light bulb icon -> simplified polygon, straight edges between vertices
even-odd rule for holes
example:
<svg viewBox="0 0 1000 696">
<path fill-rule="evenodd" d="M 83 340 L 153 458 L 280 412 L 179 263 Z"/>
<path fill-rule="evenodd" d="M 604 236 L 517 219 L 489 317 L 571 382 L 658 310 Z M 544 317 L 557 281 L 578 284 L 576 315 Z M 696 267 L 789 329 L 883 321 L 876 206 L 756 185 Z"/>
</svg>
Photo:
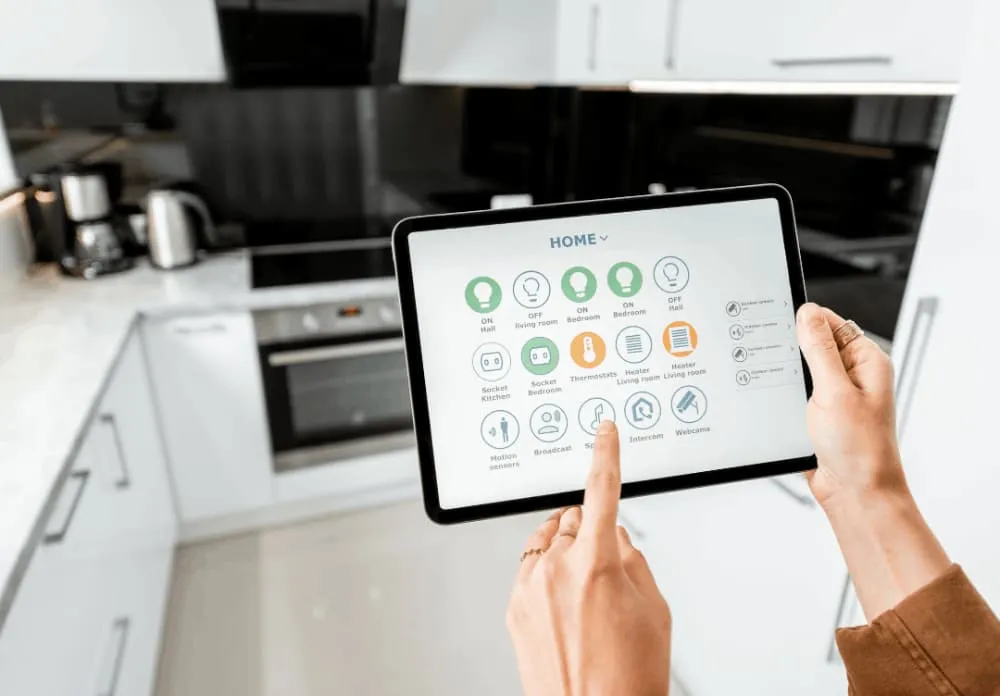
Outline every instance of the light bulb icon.
<svg viewBox="0 0 1000 696">
<path fill-rule="evenodd" d="M 586 274 L 581 271 L 576 271 L 570 275 L 569 283 L 575 293 L 577 298 L 583 298 L 586 296 L 589 282 Z"/>
<path fill-rule="evenodd" d="M 634 273 L 630 267 L 626 266 L 620 266 L 615 273 L 615 278 L 622 293 L 630 293 L 632 290 L 632 284 L 634 281 Z"/>
<path fill-rule="evenodd" d="M 672 288 L 677 286 L 680 273 L 680 269 L 678 265 L 674 263 L 667 263 L 664 267 L 662 272 L 667 281 L 668 285 Z"/>
<path fill-rule="evenodd" d="M 475 285 L 473 292 L 482 309 L 489 309 L 492 303 L 493 293 L 493 288 L 489 282 L 481 281 Z"/>
<path fill-rule="evenodd" d="M 540 281 L 534 277 L 528 277 L 523 281 L 522 286 L 524 293 L 530 301 L 537 302 L 538 298 L 538 294 L 540 287 Z"/>
</svg>

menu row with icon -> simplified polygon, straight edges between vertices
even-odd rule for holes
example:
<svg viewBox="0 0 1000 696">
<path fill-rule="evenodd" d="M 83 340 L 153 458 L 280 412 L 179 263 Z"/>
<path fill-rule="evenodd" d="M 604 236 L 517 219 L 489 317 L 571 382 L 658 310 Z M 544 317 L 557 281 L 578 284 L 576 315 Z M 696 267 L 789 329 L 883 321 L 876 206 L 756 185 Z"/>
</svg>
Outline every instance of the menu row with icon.
<svg viewBox="0 0 1000 696">
<path fill-rule="evenodd" d="M 536 309 L 545 305 L 552 297 L 552 285 L 547 276 L 538 271 L 530 270 L 521 273 L 516 277 L 511 287 L 511 293 L 518 304 L 527 309 Z M 493 278 L 485 275 L 471 279 L 466 286 L 465 293 L 466 304 L 474 311 L 481 314 L 489 314 L 499 307 L 503 299 L 503 291 L 499 282 Z M 584 303 L 590 301 L 598 291 L 599 283 L 596 273 L 584 266 L 572 266 L 562 274 L 559 286 L 565 298 L 574 303 Z M 643 289 L 645 280 L 644 274 L 637 265 L 625 260 L 611 266 L 605 275 L 607 286 L 615 296 L 622 298 L 633 298 Z M 671 294 L 679 293 L 686 288 L 690 280 L 690 271 L 684 260 L 673 256 L 665 256 L 653 266 L 652 275 L 655 284 L 661 291 Z"/>
<path fill-rule="evenodd" d="M 648 391 L 639 391 L 630 395 L 617 409 L 610 399 L 595 395 L 584 400 L 576 410 L 575 426 L 588 435 L 595 435 L 601 422 L 607 420 L 617 423 L 620 417 L 637 430 L 649 430 L 660 422 L 663 410 L 660 398 Z M 559 442 L 574 425 L 564 408 L 556 403 L 545 403 L 536 407 L 528 417 L 526 425 L 532 436 L 539 442 L 549 444 Z M 513 446 L 521 436 L 521 423 L 514 413 L 503 409 L 490 412 L 482 419 L 480 432 L 483 442 L 493 449 L 503 450 Z M 703 390 L 691 384 L 675 389 L 666 406 L 675 420 L 683 424 L 692 424 L 701 421 L 708 411 L 708 399 Z"/>
</svg>

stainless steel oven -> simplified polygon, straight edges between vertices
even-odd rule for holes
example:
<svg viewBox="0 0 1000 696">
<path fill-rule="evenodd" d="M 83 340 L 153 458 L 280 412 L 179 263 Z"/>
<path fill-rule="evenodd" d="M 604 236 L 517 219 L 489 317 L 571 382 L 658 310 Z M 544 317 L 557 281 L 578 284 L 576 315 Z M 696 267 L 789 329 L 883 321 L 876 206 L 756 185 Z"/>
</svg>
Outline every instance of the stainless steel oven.
<svg viewBox="0 0 1000 696">
<path fill-rule="evenodd" d="M 282 472 L 416 445 L 411 417 L 398 304 L 395 298 L 379 298 L 352 302 L 256 311 L 254 318 L 276 472 Z"/>
</svg>

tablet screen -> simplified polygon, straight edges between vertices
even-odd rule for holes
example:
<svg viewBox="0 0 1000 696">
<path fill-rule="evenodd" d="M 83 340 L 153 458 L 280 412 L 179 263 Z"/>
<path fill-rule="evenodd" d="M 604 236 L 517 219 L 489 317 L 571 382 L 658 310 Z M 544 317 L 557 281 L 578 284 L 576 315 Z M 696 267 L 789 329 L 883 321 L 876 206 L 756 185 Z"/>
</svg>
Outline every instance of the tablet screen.
<svg viewBox="0 0 1000 696">
<path fill-rule="evenodd" d="M 439 499 L 443 510 L 576 490 L 584 486 L 595 429 L 604 418 L 616 421 L 621 435 L 623 483 L 811 456 L 804 417 L 807 394 L 795 333 L 795 311 L 777 200 L 764 199 L 412 232 L 409 249 Z"/>
</svg>

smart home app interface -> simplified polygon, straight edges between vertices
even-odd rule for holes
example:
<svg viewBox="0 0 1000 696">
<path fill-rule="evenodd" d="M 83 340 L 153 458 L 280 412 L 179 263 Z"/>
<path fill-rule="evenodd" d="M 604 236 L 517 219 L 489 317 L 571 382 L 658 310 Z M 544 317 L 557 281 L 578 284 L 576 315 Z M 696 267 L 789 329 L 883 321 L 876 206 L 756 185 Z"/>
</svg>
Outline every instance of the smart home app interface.
<svg viewBox="0 0 1000 696">
<path fill-rule="evenodd" d="M 585 484 L 595 432 L 602 419 L 616 422 L 620 431 L 623 481 L 630 482 L 807 456 L 812 453 L 805 427 L 806 392 L 794 327 L 794 310 L 777 201 L 759 200 L 412 233 L 409 240 L 440 503 L 446 509 L 580 489 Z"/>
</svg>

